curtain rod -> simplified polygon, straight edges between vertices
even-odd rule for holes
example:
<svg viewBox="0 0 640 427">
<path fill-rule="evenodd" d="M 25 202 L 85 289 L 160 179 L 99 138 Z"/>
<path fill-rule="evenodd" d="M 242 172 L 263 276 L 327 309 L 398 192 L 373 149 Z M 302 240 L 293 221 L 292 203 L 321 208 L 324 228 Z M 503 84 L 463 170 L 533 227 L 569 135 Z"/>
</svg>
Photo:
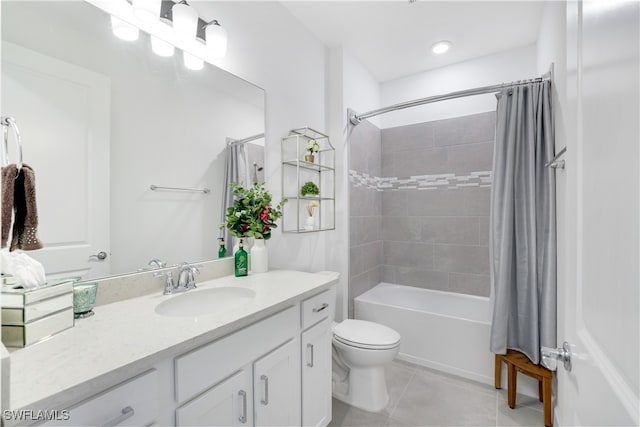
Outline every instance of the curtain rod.
<svg viewBox="0 0 640 427">
<path fill-rule="evenodd" d="M 242 144 L 259 139 L 264 138 L 265 134 L 261 133 L 262 134 L 258 134 L 239 140 L 237 140 L 232 138 L 228 138 L 228 140 L 227 144 L 229 145 Z"/>
<path fill-rule="evenodd" d="M 351 124 L 355 126 L 363 120 L 379 115 L 394 111 L 446 100 L 464 97 L 497 92 L 503 89 L 535 82 L 539 82 L 552 79 L 553 71 L 553 64 L 551 64 L 549 71 L 542 76 L 533 79 L 517 81 L 482 87 L 452 92 L 445 94 L 432 96 L 405 102 L 374 110 L 362 114 L 352 113 L 349 118 Z"/>
</svg>

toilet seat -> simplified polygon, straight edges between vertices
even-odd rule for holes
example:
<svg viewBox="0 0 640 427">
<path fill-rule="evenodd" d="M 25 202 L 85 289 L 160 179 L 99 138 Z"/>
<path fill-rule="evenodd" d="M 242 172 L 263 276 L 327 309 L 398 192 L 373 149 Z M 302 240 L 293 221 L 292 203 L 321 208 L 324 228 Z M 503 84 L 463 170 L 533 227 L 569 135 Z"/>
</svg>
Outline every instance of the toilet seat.
<svg viewBox="0 0 640 427">
<path fill-rule="evenodd" d="M 394 330 L 386 326 L 372 322 L 352 319 L 347 319 L 342 322 L 334 325 L 333 330 L 334 339 L 346 345 L 359 348 L 377 350 L 382 350 L 394 348 L 398 346 L 400 341 L 400 335 Z"/>
</svg>

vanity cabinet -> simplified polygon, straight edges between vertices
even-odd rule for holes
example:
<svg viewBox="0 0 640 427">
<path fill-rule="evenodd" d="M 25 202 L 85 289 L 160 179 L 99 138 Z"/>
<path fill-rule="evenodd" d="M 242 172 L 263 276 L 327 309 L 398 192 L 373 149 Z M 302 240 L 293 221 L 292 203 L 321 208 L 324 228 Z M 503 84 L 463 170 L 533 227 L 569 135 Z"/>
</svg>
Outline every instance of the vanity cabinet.
<svg viewBox="0 0 640 427">
<path fill-rule="evenodd" d="M 302 426 L 326 426 L 331 420 L 332 391 L 331 376 L 332 363 L 331 354 L 331 319 L 327 318 L 325 320 L 302 333 Z"/>
<path fill-rule="evenodd" d="M 255 426 L 296 426 L 300 424 L 301 410 L 300 405 L 294 403 L 300 401 L 300 363 L 299 340 L 297 337 L 258 360 L 254 365 L 254 390 Z"/>
<path fill-rule="evenodd" d="M 157 371 L 153 369 L 130 380 L 116 386 L 73 407 L 68 409 L 68 419 L 61 419 L 40 424 L 47 427 L 58 426 L 136 426 L 149 425 L 155 421 L 158 414 L 158 390 L 159 384 Z"/>
<path fill-rule="evenodd" d="M 176 426 L 253 426 L 252 374 L 250 369 L 242 369 L 187 404 L 176 410 Z"/>
</svg>

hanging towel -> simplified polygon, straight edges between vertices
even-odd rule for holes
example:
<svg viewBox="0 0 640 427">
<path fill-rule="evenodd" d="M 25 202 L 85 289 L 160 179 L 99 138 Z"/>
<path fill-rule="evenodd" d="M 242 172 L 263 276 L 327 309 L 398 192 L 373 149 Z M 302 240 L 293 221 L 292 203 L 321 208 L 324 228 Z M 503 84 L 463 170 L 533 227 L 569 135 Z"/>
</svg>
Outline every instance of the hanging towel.
<svg viewBox="0 0 640 427">
<path fill-rule="evenodd" d="M 11 164 L 1 168 L 1 189 L 2 193 L 1 200 L 1 220 L 1 248 L 6 248 L 11 228 L 14 199 L 15 180 L 17 173 L 17 168 L 15 164 Z"/>
<path fill-rule="evenodd" d="M 11 211 L 7 209 L 9 205 L 8 195 L 13 194 L 14 223 L 10 250 L 20 249 L 25 250 L 32 250 L 41 249 L 43 245 L 37 236 L 37 226 L 38 220 L 35 187 L 35 174 L 30 166 L 24 164 L 18 172 L 16 165 L 12 164 L 2 168 L 2 246 L 6 247 L 8 235 L 8 227 L 5 234 L 5 228 L 10 222 Z"/>
</svg>

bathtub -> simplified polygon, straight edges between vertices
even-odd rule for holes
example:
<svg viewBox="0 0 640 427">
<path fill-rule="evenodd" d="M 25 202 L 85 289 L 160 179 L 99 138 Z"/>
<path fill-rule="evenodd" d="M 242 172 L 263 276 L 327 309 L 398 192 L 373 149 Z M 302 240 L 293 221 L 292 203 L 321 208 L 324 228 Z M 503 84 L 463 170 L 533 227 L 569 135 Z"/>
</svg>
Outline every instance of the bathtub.
<svg viewBox="0 0 640 427">
<path fill-rule="evenodd" d="M 413 363 L 487 384 L 494 385 L 494 355 L 489 351 L 490 323 L 490 302 L 488 298 L 385 283 L 380 284 L 354 299 L 354 314 L 356 319 L 369 320 L 389 326 L 401 334 L 401 341 L 398 358 Z"/>
</svg>

